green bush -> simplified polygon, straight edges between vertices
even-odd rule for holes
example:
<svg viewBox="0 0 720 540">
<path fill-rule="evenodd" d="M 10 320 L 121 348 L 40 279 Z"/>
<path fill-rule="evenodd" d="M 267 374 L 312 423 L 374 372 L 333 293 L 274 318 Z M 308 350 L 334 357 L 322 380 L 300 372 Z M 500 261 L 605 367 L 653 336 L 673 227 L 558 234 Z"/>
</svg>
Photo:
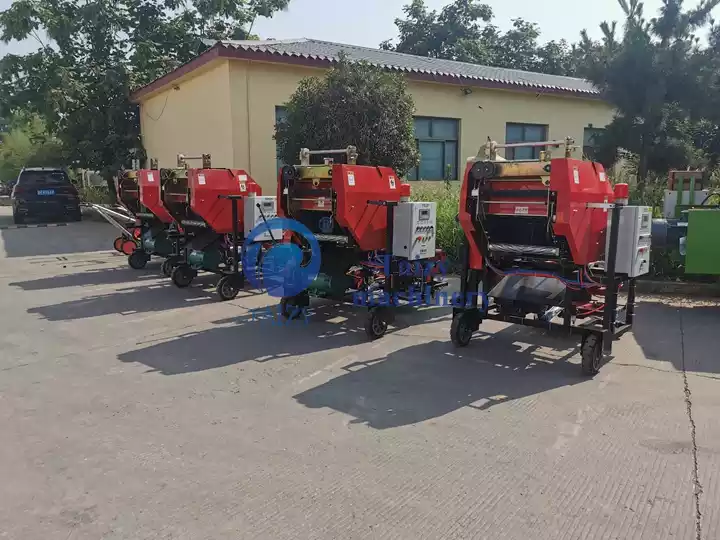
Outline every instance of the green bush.
<svg viewBox="0 0 720 540">
<path fill-rule="evenodd" d="M 85 187 L 78 187 L 79 196 L 82 203 L 91 204 L 111 204 L 112 200 L 110 196 L 108 188 L 101 186 L 89 186 Z"/>
<path fill-rule="evenodd" d="M 459 266 L 463 234 L 462 229 L 455 219 L 458 213 L 460 185 L 457 181 L 449 184 L 432 184 L 428 183 L 418 184 L 412 183 L 411 200 L 437 202 L 437 232 L 436 247 L 444 250 L 450 263 L 451 269 L 456 270 Z"/>
</svg>

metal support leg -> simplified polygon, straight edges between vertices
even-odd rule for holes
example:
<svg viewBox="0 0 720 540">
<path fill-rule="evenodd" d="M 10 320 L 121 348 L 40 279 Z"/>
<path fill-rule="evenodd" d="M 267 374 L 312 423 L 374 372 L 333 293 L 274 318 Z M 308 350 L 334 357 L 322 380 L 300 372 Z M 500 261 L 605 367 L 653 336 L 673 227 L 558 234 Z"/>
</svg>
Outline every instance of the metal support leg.
<svg viewBox="0 0 720 540">
<path fill-rule="evenodd" d="M 233 224 L 232 228 L 233 244 L 233 273 L 237 276 L 239 273 L 239 257 L 238 253 L 239 245 L 238 237 L 239 233 L 238 228 L 239 228 L 238 221 L 238 199 L 231 199 L 232 211 L 232 218 Z"/>
<path fill-rule="evenodd" d="M 620 214 L 622 205 L 616 203 L 612 208 L 608 258 L 606 262 L 606 281 L 605 306 L 603 320 L 603 327 L 605 331 L 603 339 L 603 346 L 604 352 L 608 354 L 611 352 L 614 329 L 617 304 L 618 287 L 615 270 L 617 254 L 617 248 L 619 233 Z"/>
<path fill-rule="evenodd" d="M 636 290 L 636 282 L 635 278 L 630 278 L 628 285 L 628 292 L 626 312 L 626 322 L 628 325 L 632 325 L 634 321 L 635 302 Z"/>
</svg>

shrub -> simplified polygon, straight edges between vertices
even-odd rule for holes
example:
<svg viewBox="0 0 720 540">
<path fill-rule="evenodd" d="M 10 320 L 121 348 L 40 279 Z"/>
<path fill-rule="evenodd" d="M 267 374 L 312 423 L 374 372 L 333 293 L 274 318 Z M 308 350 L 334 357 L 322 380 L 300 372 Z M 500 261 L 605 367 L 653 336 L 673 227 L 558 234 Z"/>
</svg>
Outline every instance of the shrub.
<svg viewBox="0 0 720 540">
<path fill-rule="evenodd" d="M 78 187 L 79 196 L 82 203 L 91 204 L 112 204 L 112 199 L 110 196 L 108 188 L 101 186 L 88 186 L 84 187 Z"/>
<path fill-rule="evenodd" d="M 305 147 L 313 150 L 346 148 L 349 144 L 357 147 L 359 165 L 390 166 L 401 178 L 418 163 L 419 156 L 414 137 L 414 104 L 403 77 L 389 73 L 365 63 L 353 63 L 342 57 L 338 64 L 322 78 L 308 78 L 301 81 L 299 86 L 286 105 L 286 118 L 277 124 L 275 137 L 278 143 L 279 155 L 282 161 L 289 164 L 297 163 L 300 150 Z"/>
</svg>

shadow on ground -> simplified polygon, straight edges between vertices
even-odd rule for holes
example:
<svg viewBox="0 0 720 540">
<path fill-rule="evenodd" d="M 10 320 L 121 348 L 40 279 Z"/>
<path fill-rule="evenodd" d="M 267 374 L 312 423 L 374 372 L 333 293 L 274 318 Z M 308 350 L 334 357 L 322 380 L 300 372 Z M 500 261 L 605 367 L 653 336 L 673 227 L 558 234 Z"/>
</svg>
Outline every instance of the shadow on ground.
<svg viewBox="0 0 720 540">
<path fill-rule="evenodd" d="M 408 425 L 439 417 L 469 405 L 482 411 L 498 404 L 586 381 L 581 375 L 579 366 L 568 362 L 578 351 L 577 342 L 543 335 L 539 332 L 520 327 L 509 327 L 492 334 L 478 332 L 468 348 L 458 350 L 448 341 L 434 341 L 409 347 L 371 361 L 350 363 L 344 367 L 345 374 L 295 396 L 298 402 L 310 408 L 329 408 L 354 417 L 353 423 L 362 423 L 379 430 Z"/>
<path fill-rule="evenodd" d="M 138 271 L 125 267 L 86 271 L 19 282 L 10 283 L 10 286 L 18 287 L 28 291 L 46 290 L 69 287 L 109 285 L 148 280 L 162 278 L 158 264 L 150 263 L 146 270 Z"/>
<path fill-rule="evenodd" d="M 119 355 L 120 361 L 141 363 L 164 375 L 173 375 L 210 370 L 251 361 L 262 362 L 330 350 L 366 342 L 367 338 L 362 324 L 363 320 L 354 309 L 345 306 L 341 307 L 331 304 L 319 304 L 310 310 L 308 318 L 286 321 L 278 316 L 276 307 L 261 308 L 243 316 L 215 321 L 218 327 L 203 331 L 183 334 L 170 341 L 156 344 Z"/>
<path fill-rule="evenodd" d="M 205 288 L 214 285 L 216 278 L 213 274 L 199 276 L 196 281 L 197 285 L 186 289 L 179 289 L 167 280 L 151 284 L 131 287 L 114 291 L 108 294 L 97 295 L 47 306 L 42 306 L 29 309 L 27 313 L 36 314 L 50 321 L 63 321 L 90 318 L 113 314 L 126 315 L 163 311 L 171 309 L 188 308 L 203 304 L 219 301 L 214 292 Z M 243 295 L 250 293 L 241 293 L 240 299 Z"/>
<path fill-rule="evenodd" d="M 695 372 L 716 374 L 720 372 L 720 356 L 715 351 L 720 350 L 720 303 L 712 305 L 694 305 L 689 302 L 684 304 L 653 300 L 640 302 L 637 306 L 633 330 L 634 337 L 647 359 L 671 363 L 675 369 L 682 370 L 684 365 L 686 370 Z"/>
<path fill-rule="evenodd" d="M 106 223 L 100 223 L 92 221 L 75 223 L 70 223 L 65 226 L 57 227 L 38 227 L 0 230 L 0 245 L 7 258 L 56 255 L 78 253 L 104 251 L 112 250 L 112 243 L 117 234 L 114 228 Z"/>
</svg>

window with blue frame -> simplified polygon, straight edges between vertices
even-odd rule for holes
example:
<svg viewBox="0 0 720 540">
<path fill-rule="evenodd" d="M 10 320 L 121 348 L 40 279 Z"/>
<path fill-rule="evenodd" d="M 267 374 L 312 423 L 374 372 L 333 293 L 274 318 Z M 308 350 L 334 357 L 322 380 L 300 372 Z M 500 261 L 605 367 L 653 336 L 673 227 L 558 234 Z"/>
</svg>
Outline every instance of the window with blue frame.
<svg viewBox="0 0 720 540">
<path fill-rule="evenodd" d="M 285 121 L 287 114 L 286 108 L 282 106 L 275 106 L 275 126 Z M 280 169 L 284 164 L 281 159 L 280 156 L 279 148 L 276 141 L 276 174 L 278 174 Z"/>
<path fill-rule="evenodd" d="M 420 154 L 420 162 L 418 167 L 412 169 L 406 177 L 410 180 L 457 180 L 459 132 L 459 121 L 455 119 L 445 118 L 416 117 L 414 121 L 416 143 Z"/>
<path fill-rule="evenodd" d="M 506 143 L 537 142 L 547 141 L 548 132 L 548 125 L 512 123 L 506 123 L 506 135 L 505 139 Z M 509 148 L 505 149 L 505 158 L 511 160 L 534 160 L 539 159 L 543 147 L 523 147 L 519 148 Z"/>
</svg>

